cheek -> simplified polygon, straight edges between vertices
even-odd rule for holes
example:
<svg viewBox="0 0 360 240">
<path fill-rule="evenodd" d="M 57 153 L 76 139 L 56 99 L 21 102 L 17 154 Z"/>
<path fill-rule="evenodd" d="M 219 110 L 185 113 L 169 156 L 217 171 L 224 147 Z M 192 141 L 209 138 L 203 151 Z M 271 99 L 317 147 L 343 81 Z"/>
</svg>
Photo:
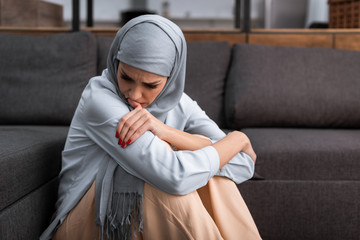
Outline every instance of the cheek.
<svg viewBox="0 0 360 240">
<path fill-rule="evenodd" d="M 152 91 L 152 97 L 154 101 L 155 99 L 161 92 L 165 86 L 166 82 L 166 80 L 163 84 L 156 89 Z"/>
<path fill-rule="evenodd" d="M 118 83 L 119 88 L 121 93 L 123 93 L 123 94 L 128 91 L 130 87 L 129 84 L 128 85 L 125 81 L 119 80 Z"/>
<path fill-rule="evenodd" d="M 160 89 L 155 89 L 151 91 L 148 93 L 148 97 L 152 99 L 152 101 L 156 99 L 156 98 L 160 93 L 162 90 L 162 88 L 158 88 Z"/>
<path fill-rule="evenodd" d="M 143 100 L 146 100 L 146 102 L 150 103 L 155 99 L 157 95 L 153 93 L 155 92 L 151 91 L 148 91 L 150 90 L 146 89 L 142 91 L 142 96 Z"/>
</svg>

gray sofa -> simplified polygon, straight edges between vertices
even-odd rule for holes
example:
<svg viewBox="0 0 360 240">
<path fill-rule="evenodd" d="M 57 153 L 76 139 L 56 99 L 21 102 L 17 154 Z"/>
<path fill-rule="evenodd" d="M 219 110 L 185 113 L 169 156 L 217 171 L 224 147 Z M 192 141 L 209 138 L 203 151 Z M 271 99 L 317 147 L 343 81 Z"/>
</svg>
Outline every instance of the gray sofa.
<svg viewBox="0 0 360 240">
<path fill-rule="evenodd" d="M 360 52 L 325 49 L 311 49 L 287 47 L 272 47 L 256 45 L 230 45 L 224 42 L 190 42 L 188 46 L 187 78 L 185 91 L 200 104 L 209 116 L 228 132 L 234 129 L 243 130 L 250 138 L 258 157 L 254 178 L 238 186 L 264 239 L 360 239 L 360 233 L 360 84 Z M 90 77 L 99 74 L 105 68 L 107 52 L 112 38 L 94 36 L 87 32 L 38 37 L 7 35 L 0 35 L 0 196 L 0 239 L 36 239 L 48 224 L 53 213 L 57 194 L 58 174 L 61 167 L 61 155 L 70 122 L 81 93 Z"/>
</svg>

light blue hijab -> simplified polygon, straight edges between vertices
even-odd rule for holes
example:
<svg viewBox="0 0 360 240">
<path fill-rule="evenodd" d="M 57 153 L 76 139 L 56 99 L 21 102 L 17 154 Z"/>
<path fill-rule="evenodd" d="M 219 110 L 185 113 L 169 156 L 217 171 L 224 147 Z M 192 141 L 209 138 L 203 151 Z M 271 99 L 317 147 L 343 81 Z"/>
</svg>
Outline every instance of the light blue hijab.
<svg viewBox="0 0 360 240">
<path fill-rule="evenodd" d="M 184 90 L 186 65 L 186 42 L 183 34 L 180 28 L 175 24 L 167 19 L 157 15 L 144 15 L 131 20 L 119 30 L 110 48 L 107 62 L 108 76 L 118 87 L 117 80 L 117 73 L 119 61 L 123 62 L 133 67 L 149 72 L 168 77 L 167 83 L 162 91 L 147 109 L 152 115 L 163 121 L 167 112 L 175 107 L 179 102 Z M 125 98 L 118 89 L 118 92 L 123 101 L 127 102 Z"/>
</svg>

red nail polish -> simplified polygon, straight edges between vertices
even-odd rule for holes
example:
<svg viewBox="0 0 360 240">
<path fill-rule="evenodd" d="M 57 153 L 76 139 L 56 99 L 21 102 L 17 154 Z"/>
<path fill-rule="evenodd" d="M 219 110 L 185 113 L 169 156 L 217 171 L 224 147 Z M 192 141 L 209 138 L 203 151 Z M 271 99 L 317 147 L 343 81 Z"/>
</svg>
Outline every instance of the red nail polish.
<svg viewBox="0 0 360 240">
<path fill-rule="evenodd" d="M 119 138 L 118 144 L 121 145 L 122 144 L 122 140 L 120 139 Z"/>
<path fill-rule="evenodd" d="M 121 147 L 124 148 L 125 146 L 125 142 L 122 142 L 122 143 Z"/>
<path fill-rule="evenodd" d="M 119 138 L 119 134 L 120 133 L 116 132 L 116 138 Z"/>
<path fill-rule="evenodd" d="M 131 143 L 131 139 L 129 139 L 126 144 L 129 145 Z"/>
</svg>

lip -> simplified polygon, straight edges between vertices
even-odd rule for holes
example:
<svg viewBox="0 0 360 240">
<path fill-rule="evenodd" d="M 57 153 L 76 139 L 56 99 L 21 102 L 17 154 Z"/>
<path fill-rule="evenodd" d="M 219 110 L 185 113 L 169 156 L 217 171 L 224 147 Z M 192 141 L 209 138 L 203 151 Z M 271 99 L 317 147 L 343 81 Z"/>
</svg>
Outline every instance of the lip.
<svg viewBox="0 0 360 240">
<path fill-rule="evenodd" d="M 136 106 L 141 105 L 143 108 L 145 104 L 143 103 L 138 102 L 133 100 L 129 98 L 127 98 L 128 103 L 134 108 L 136 108 Z"/>
</svg>

